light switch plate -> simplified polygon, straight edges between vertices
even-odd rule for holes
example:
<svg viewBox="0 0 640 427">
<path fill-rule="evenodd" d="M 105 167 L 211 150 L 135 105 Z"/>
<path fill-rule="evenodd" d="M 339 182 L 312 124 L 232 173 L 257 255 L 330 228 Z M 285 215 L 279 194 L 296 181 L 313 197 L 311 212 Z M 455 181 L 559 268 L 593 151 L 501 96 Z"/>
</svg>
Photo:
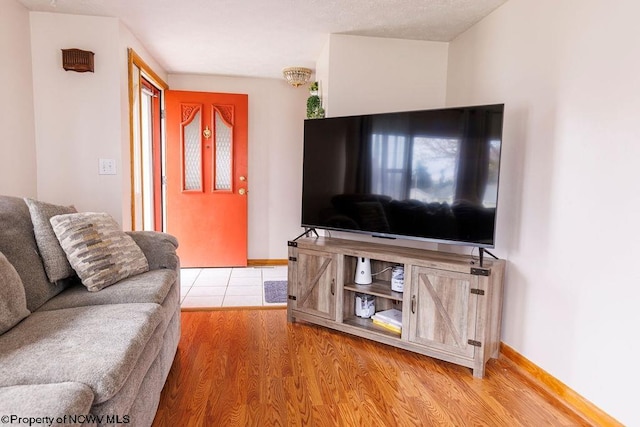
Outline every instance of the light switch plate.
<svg viewBox="0 0 640 427">
<path fill-rule="evenodd" d="M 116 175 L 116 163 L 115 159 L 99 159 L 99 174 L 102 175 Z"/>
</svg>

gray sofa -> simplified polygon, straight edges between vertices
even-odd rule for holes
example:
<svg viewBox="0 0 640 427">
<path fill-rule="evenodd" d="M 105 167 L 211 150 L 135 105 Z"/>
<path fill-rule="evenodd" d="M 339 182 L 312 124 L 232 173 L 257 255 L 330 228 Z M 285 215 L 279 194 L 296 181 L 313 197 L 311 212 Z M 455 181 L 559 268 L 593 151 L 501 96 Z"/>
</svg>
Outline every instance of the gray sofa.
<svg viewBox="0 0 640 427">
<path fill-rule="evenodd" d="M 20 320 L 0 335 L 0 425 L 116 425 L 149 426 L 153 422 L 162 389 L 175 356 L 180 335 L 180 286 L 176 239 L 168 234 L 152 232 L 128 232 L 148 261 L 149 271 L 122 280 L 97 292 L 91 292 L 74 276 L 51 283 L 47 275 L 35 236 L 29 208 L 22 198 L 0 196 L 0 255 L 5 261 L 0 263 L 0 309 L 5 311 L 0 317 L 6 317 L 12 302 L 6 298 L 26 299 L 26 308 L 17 308 Z M 20 281 L 25 290 L 11 291 L 9 285 Z"/>
</svg>

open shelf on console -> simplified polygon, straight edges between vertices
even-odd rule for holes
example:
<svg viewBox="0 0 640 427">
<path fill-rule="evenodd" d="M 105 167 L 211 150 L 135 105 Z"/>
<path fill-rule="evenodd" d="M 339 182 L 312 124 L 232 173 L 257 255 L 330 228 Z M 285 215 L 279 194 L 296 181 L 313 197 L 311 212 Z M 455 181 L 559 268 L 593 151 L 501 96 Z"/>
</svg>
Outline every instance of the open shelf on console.
<svg viewBox="0 0 640 427">
<path fill-rule="evenodd" d="M 373 323 L 371 319 L 356 317 L 344 318 L 343 323 L 348 325 L 357 327 L 365 329 L 385 335 L 390 337 L 399 338 L 401 337 L 401 334 L 384 328 Z"/>
<path fill-rule="evenodd" d="M 369 292 L 371 291 L 361 292 L 353 287 L 357 285 L 350 285 L 345 287 L 343 307 L 344 311 L 343 312 L 345 319 L 355 316 L 355 312 L 356 294 L 361 293 L 376 296 L 375 303 L 375 310 L 376 312 L 393 308 L 400 310 L 402 310 L 402 293 L 399 298 L 389 296 L 382 292 L 380 294 Z M 389 290 L 388 293 L 393 292 Z"/>
<path fill-rule="evenodd" d="M 372 276 L 373 280 L 371 284 L 367 285 L 362 285 L 354 283 L 355 274 L 358 257 L 350 256 L 344 256 L 344 276 L 343 281 L 346 290 L 378 296 L 395 300 L 402 301 L 403 297 L 401 292 L 392 291 L 391 287 L 392 271 L 393 267 L 400 266 L 405 267 L 404 264 L 400 264 L 396 262 L 390 262 L 372 258 L 370 259 Z"/>
<path fill-rule="evenodd" d="M 403 294 L 399 292 L 391 291 L 390 286 L 390 282 L 382 281 L 375 281 L 370 285 L 360 285 L 352 283 L 344 285 L 343 305 L 343 323 L 352 326 L 383 334 L 390 337 L 401 338 L 401 333 L 389 330 L 374 323 L 371 318 L 363 318 L 355 315 L 356 295 L 361 294 L 375 296 L 375 312 L 386 310 L 394 308 L 402 311 L 403 303 Z"/>
<path fill-rule="evenodd" d="M 403 293 L 394 291 L 391 290 L 391 285 L 389 281 L 378 281 L 374 280 L 372 284 L 368 285 L 363 285 L 352 283 L 345 284 L 344 289 L 350 291 L 386 298 L 391 299 L 397 301 L 403 301 Z"/>
</svg>

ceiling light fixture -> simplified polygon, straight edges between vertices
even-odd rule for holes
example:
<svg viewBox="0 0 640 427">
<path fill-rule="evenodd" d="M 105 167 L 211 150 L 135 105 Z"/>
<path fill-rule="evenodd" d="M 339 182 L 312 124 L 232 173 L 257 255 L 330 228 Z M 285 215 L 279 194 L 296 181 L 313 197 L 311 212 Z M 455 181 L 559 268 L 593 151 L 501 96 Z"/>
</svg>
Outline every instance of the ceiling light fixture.
<svg viewBox="0 0 640 427">
<path fill-rule="evenodd" d="M 287 67 L 282 70 L 284 77 L 291 86 L 297 87 L 306 83 L 309 82 L 311 76 L 312 70 L 308 68 L 302 67 Z"/>
</svg>

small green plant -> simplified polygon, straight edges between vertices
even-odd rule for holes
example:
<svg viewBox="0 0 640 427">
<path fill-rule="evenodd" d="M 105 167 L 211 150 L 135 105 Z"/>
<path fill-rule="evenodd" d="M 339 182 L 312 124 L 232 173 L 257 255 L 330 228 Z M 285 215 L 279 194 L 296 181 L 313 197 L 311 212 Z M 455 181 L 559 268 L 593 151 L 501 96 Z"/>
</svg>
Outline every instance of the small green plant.
<svg viewBox="0 0 640 427">
<path fill-rule="evenodd" d="M 318 89 L 318 82 L 316 81 L 311 84 L 309 88 L 311 95 L 307 100 L 307 118 L 310 119 L 322 118 L 325 116 L 325 112 L 322 106 L 321 98 L 317 95 Z"/>
</svg>

